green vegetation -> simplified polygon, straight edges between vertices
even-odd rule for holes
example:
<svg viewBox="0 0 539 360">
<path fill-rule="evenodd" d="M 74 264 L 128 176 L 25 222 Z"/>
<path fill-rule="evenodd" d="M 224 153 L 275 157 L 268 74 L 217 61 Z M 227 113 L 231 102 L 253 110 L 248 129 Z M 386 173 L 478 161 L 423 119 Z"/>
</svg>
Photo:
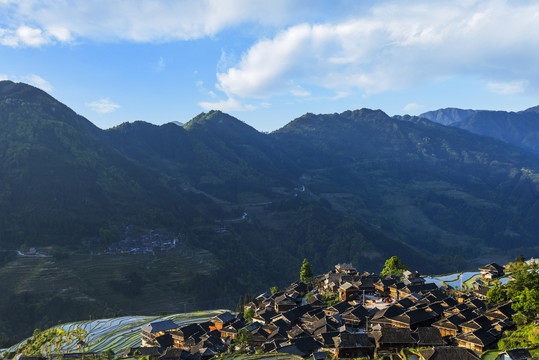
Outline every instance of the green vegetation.
<svg viewBox="0 0 539 360">
<path fill-rule="evenodd" d="M 518 348 L 531 348 L 539 346 L 539 327 L 533 325 L 533 324 L 529 324 L 518 328 L 517 330 L 504 332 L 503 338 L 498 341 L 498 349 L 503 350 Z"/>
<path fill-rule="evenodd" d="M 498 286 L 493 286 L 487 293 L 487 302 L 491 305 L 502 303 L 507 300 L 506 295 L 506 294 L 502 288 Z"/>
<path fill-rule="evenodd" d="M 390 259 L 386 260 L 385 265 L 380 275 L 381 276 L 394 275 L 392 276 L 402 277 L 403 272 L 409 269 L 406 266 L 400 258 L 396 256 L 392 256 Z"/>
<path fill-rule="evenodd" d="M 306 258 L 305 260 L 304 258 L 300 272 L 300 280 L 305 283 L 308 283 L 313 276 L 312 266 L 311 265 Z"/>
</svg>

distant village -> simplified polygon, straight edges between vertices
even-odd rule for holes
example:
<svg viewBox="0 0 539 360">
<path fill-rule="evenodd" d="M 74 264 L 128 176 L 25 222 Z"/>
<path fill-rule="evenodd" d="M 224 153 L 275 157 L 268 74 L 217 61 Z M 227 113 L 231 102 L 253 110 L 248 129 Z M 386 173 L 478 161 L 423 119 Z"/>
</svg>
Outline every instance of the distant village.
<svg viewBox="0 0 539 360">
<path fill-rule="evenodd" d="M 181 233 L 174 237 L 173 237 L 167 232 L 160 230 L 152 229 L 142 234 L 137 234 L 132 224 L 124 229 L 124 239 L 113 243 L 106 249 L 105 254 L 154 254 L 158 252 L 166 252 L 175 248 L 180 244 Z"/>
<path fill-rule="evenodd" d="M 404 349 L 417 348 L 418 359 L 480 359 L 479 354 L 487 349 L 495 347 L 504 330 L 513 328 L 511 302 L 506 302 L 493 307 L 487 307 L 486 294 L 489 288 L 485 283 L 504 274 L 503 266 L 492 263 L 480 268 L 482 280 L 475 282 L 473 291 L 449 293 L 435 284 L 425 282 L 418 272 L 405 271 L 402 278 L 391 276 L 382 277 L 368 272 L 360 273 L 350 264 L 338 264 L 332 271 L 312 278 L 307 282 L 294 282 L 281 291 L 272 288 L 273 293 L 261 293 L 245 305 L 240 313 L 224 312 L 205 322 L 179 326 L 171 320 L 154 322 L 141 327 L 142 346 L 126 350 L 125 356 L 140 355 L 155 359 L 209 359 L 220 354 L 240 351 L 248 353 L 284 353 L 318 360 L 331 357 L 372 359 L 399 353 Z M 503 351 L 499 356 L 503 359 L 532 359 L 527 348 Z"/>
</svg>

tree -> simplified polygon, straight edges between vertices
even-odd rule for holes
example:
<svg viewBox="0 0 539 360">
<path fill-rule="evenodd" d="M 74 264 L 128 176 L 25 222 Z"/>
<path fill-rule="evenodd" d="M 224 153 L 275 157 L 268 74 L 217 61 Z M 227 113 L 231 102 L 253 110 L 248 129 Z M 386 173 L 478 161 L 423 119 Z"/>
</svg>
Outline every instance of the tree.
<svg viewBox="0 0 539 360">
<path fill-rule="evenodd" d="M 500 287 L 498 286 L 494 286 L 494 287 L 490 289 L 487 293 L 487 302 L 492 305 L 492 304 L 496 304 L 504 302 L 507 299 L 505 291 Z"/>
<path fill-rule="evenodd" d="M 255 312 L 254 311 L 252 308 L 247 308 L 249 309 L 245 310 L 243 317 L 246 322 L 249 323 L 252 321 L 252 317 L 253 317 Z"/>
<path fill-rule="evenodd" d="M 516 296 L 516 301 L 512 305 L 513 310 L 521 312 L 528 320 L 534 319 L 539 312 L 539 289 L 524 289 L 520 294 Z"/>
<path fill-rule="evenodd" d="M 276 286 L 274 286 L 270 288 L 270 291 L 272 295 L 277 294 L 275 293 L 279 292 L 279 288 Z"/>
<path fill-rule="evenodd" d="M 115 354 L 113 350 L 109 348 L 109 349 L 104 352 L 103 354 L 106 358 L 110 359 L 114 357 Z"/>
<path fill-rule="evenodd" d="M 404 271 L 409 270 L 400 258 L 396 256 L 392 256 L 390 259 L 386 260 L 384 269 L 382 271 L 380 275 L 383 276 L 392 275 L 396 276 L 401 277 Z"/>
<path fill-rule="evenodd" d="M 307 259 L 304 259 L 302 265 L 300 272 L 300 280 L 305 283 L 307 283 L 313 276 L 312 267 L 310 263 L 309 263 Z"/>
<path fill-rule="evenodd" d="M 251 332 L 245 328 L 243 328 L 238 331 L 238 335 L 234 342 L 235 345 L 240 347 L 240 348 L 244 349 L 247 347 L 252 345 L 252 338 L 253 336 Z"/>
<path fill-rule="evenodd" d="M 517 263 L 523 263 L 525 260 L 524 256 L 521 254 L 520 254 L 516 257 L 518 258 L 515 258 L 514 262 Z"/>
</svg>

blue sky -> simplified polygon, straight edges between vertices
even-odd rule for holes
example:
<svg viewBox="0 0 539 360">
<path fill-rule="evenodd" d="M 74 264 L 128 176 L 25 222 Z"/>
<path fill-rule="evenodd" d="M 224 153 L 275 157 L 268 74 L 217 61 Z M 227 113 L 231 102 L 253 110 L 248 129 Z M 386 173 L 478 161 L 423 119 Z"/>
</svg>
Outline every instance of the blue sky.
<svg viewBox="0 0 539 360">
<path fill-rule="evenodd" d="M 186 122 L 204 110 L 220 109 L 262 131 L 272 131 L 307 112 L 330 113 L 365 107 L 382 110 L 389 114 L 415 114 L 446 107 L 519 111 L 539 104 L 539 4 L 535 1 L 468 0 L 454 1 L 387 1 L 201 0 L 197 1 L 121 0 L 0 0 L 0 78 L 29 83 L 43 89 L 101 128 L 108 128 L 127 121 L 142 120 L 157 124 L 173 121 Z"/>
</svg>

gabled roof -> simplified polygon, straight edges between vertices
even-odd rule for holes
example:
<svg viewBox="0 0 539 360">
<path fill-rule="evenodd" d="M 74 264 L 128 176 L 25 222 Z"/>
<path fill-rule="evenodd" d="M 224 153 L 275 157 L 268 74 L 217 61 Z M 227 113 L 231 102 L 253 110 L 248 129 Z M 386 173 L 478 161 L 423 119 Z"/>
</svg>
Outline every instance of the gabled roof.
<svg viewBox="0 0 539 360">
<path fill-rule="evenodd" d="M 365 317 L 369 316 L 369 311 L 361 305 L 358 305 L 348 310 L 342 314 L 343 319 L 355 318 L 356 319 L 361 320 L 359 321 L 365 320 Z"/>
<path fill-rule="evenodd" d="M 174 341 L 171 334 L 167 333 L 166 334 L 156 337 L 155 340 L 159 345 L 160 347 L 165 348 L 172 346 L 173 346 L 174 342 Z"/>
<path fill-rule="evenodd" d="M 192 324 L 185 325 L 181 327 L 177 330 L 173 332 L 173 335 L 177 333 L 185 338 L 195 335 L 193 334 L 202 333 L 205 331 L 196 323 L 192 323 Z"/>
<path fill-rule="evenodd" d="M 211 321 L 215 323 L 224 323 L 231 322 L 236 318 L 231 312 L 227 311 L 224 312 L 211 318 Z"/>
<path fill-rule="evenodd" d="M 503 354 L 510 358 L 512 360 L 527 360 L 532 358 L 532 356 L 529 351 L 528 349 L 520 348 L 521 349 L 517 349 L 507 350 L 499 355 Z"/>
<path fill-rule="evenodd" d="M 424 309 L 416 309 L 414 310 L 410 310 L 400 315 L 390 318 L 391 320 L 406 324 L 410 326 L 431 320 L 437 315 L 433 313 L 425 311 Z"/>
<path fill-rule="evenodd" d="M 480 329 L 471 332 L 463 333 L 456 335 L 455 339 L 466 342 L 486 347 L 495 342 L 496 338 L 489 333 L 489 332 L 484 329 Z"/>
<path fill-rule="evenodd" d="M 326 347 L 334 347 L 334 341 L 335 337 L 339 336 L 341 334 L 337 331 L 332 331 L 334 332 L 326 332 L 321 334 L 316 338 L 320 340 L 320 342 Z"/>
<path fill-rule="evenodd" d="M 381 310 L 377 311 L 372 318 L 372 320 L 376 320 L 384 318 L 390 318 L 403 314 L 405 310 L 401 307 L 397 306 L 393 304 L 386 308 Z"/>
<path fill-rule="evenodd" d="M 346 348 L 347 349 L 370 348 L 374 348 L 374 344 L 369 340 L 368 334 L 348 333 L 342 333 L 333 338 L 334 343 L 336 348 L 342 349 Z"/>
<path fill-rule="evenodd" d="M 500 273 L 504 271 L 504 268 L 501 266 L 495 263 L 490 263 L 478 269 L 481 271 L 494 271 Z"/>
<path fill-rule="evenodd" d="M 346 301 L 342 301 L 344 302 L 340 302 L 326 309 L 331 312 L 335 312 L 340 314 L 345 312 L 353 306 L 348 302 Z"/>
<path fill-rule="evenodd" d="M 417 341 L 413 338 L 411 330 L 406 328 L 388 328 L 384 327 L 377 331 L 373 331 L 374 337 L 377 343 L 384 344 L 408 344 L 415 345 Z"/>
<path fill-rule="evenodd" d="M 513 314 L 515 313 L 511 306 L 511 303 L 507 303 L 494 308 L 490 309 L 486 311 L 485 316 L 500 320 L 502 320 L 511 319 Z"/>
<path fill-rule="evenodd" d="M 355 286 L 349 282 L 346 282 L 340 286 L 339 289 L 346 290 L 354 291 L 358 291 L 359 289 Z"/>
<path fill-rule="evenodd" d="M 421 356 L 421 360 L 479 360 L 480 358 L 472 351 L 468 349 L 459 347 L 438 347 L 430 349 L 420 349 L 419 352 Z"/>
<path fill-rule="evenodd" d="M 417 329 L 418 337 L 418 346 L 441 346 L 446 345 L 445 341 L 443 340 L 440 332 L 437 328 L 431 327 L 420 327 Z"/>
<path fill-rule="evenodd" d="M 475 318 L 464 323 L 460 324 L 460 327 L 464 327 L 474 329 L 474 330 L 483 329 L 487 330 L 491 328 L 492 327 L 492 323 L 486 316 L 482 315 L 480 316 Z"/>
<path fill-rule="evenodd" d="M 171 320 L 164 320 L 162 321 L 152 322 L 152 323 L 142 326 L 141 329 L 143 331 L 151 334 L 153 333 L 157 333 L 162 331 L 166 331 L 170 330 L 177 329 L 179 326 Z"/>
<path fill-rule="evenodd" d="M 432 324 L 432 327 L 439 328 L 448 329 L 456 331 L 459 331 L 459 325 L 465 322 L 466 320 L 458 315 L 453 315 L 451 316 L 446 318 L 442 318 L 442 319 Z"/>
</svg>

